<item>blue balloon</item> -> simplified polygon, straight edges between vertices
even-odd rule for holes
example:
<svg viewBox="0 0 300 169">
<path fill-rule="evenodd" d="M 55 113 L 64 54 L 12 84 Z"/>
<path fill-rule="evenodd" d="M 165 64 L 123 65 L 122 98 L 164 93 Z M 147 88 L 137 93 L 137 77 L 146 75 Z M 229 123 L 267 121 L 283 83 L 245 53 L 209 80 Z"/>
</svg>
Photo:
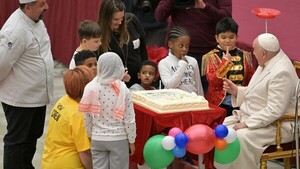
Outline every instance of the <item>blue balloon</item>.
<svg viewBox="0 0 300 169">
<path fill-rule="evenodd" d="M 178 158 L 180 158 L 184 157 L 186 153 L 186 149 L 185 148 L 181 148 L 177 146 L 175 146 L 172 151 L 174 156 Z"/>
<path fill-rule="evenodd" d="M 188 138 L 186 134 L 182 133 L 178 133 L 175 137 L 175 142 L 176 146 L 181 147 L 179 148 L 184 148 L 188 142 Z"/>
<path fill-rule="evenodd" d="M 225 138 L 228 134 L 229 131 L 228 130 L 227 126 L 223 125 L 218 125 L 215 129 L 215 134 L 217 138 Z"/>
</svg>

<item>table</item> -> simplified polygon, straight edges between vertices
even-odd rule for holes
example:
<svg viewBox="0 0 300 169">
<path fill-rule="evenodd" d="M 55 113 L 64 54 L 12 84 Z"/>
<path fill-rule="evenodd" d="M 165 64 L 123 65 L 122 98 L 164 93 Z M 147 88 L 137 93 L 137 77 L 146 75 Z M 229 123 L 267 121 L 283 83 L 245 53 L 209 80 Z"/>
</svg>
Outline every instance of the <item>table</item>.
<svg viewBox="0 0 300 169">
<path fill-rule="evenodd" d="M 203 124 L 214 128 L 218 125 L 222 123 L 225 118 L 226 114 L 226 110 L 215 105 L 209 104 L 210 109 L 208 110 L 194 111 L 182 112 L 163 114 L 158 114 L 150 110 L 140 106 L 134 103 L 134 105 L 136 120 L 137 135 L 135 143 L 135 154 L 130 157 L 130 160 L 136 163 L 140 164 L 144 164 L 143 153 L 143 149 L 144 145 L 149 138 L 154 135 L 163 133 L 167 134 L 169 130 L 173 127 L 177 127 L 184 131 L 189 127 L 195 124 Z M 213 168 L 213 156 L 214 151 L 212 150 L 204 155 L 203 163 L 207 169 Z M 187 152 L 186 154 L 194 159 L 198 160 L 198 156 Z"/>
</svg>

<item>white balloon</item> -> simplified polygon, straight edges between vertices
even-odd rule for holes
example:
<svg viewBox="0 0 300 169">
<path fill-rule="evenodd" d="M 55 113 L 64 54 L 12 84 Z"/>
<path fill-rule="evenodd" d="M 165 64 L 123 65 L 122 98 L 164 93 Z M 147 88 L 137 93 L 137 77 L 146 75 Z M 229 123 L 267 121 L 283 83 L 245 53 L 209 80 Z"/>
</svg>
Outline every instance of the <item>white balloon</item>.
<svg viewBox="0 0 300 169">
<path fill-rule="evenodd" d="M 224 139 L 228 142 L 226 143 L 231 143 L 235 141 L 237 137 L 236 131 L 232 128 L 228 128 L 228 134 Z"/>
<path fill-rule="evenodd" d="M 165 136 L 162 140 L 161 145 L 162 143 L 163 148 L 167 150 L 171 150 L 176 146 L 174 137 L 170 136 Z"/>
<path fill-rule="evenodd" d="M 231 165 L 231 163 L 229 164 L 221 164 L 215 161 L 214 162 L 214 167 L 217 169 L 229 169 Z"/>
</svg>

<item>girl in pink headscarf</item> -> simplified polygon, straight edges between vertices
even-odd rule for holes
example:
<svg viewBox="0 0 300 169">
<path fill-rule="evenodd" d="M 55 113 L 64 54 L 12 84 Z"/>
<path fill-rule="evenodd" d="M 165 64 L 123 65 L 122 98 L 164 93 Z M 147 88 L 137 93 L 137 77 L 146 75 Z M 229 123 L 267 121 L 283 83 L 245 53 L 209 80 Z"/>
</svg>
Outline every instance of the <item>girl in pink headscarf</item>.
<svg viewBox="0 0 300 169">
<path fill-rule="evenodd" d="M 125 83 L 121 81 L 124 75 L 125 69 L 121 59 L 116 53 L 110 52 L 106 52 L 99 57 L 97 71 L 97 75 L 85 88 L 83 96 L 80 102 L 79 110 L 86 113 L 85 120 L 86 127 L 88 134 L 91 138 L 91 149 L 93 157 L 93 166 L 96 168 L 111 169 L 115 168 L 122 169 L 129 169 L 129 154 L 133 154 L 135 149 L 134 144 L 136 136 L 136 131 L 135 116 L 133 106 L 129 89 L 126 87 Z"/>
</svg>

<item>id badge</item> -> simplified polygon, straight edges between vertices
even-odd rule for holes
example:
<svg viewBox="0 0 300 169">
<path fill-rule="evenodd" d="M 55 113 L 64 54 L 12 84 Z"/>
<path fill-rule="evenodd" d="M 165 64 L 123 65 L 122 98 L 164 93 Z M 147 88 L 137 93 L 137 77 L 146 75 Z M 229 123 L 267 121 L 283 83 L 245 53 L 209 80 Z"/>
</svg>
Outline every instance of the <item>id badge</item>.
<svg viewBox="0 0 300 169">
<path fill-rule="evenodd" d="M 133 43 L 134 49 L 138 49 L 140 46 L 140 40 L 138 39 L 134 40 L 133 39 Z"/>
</svg>

